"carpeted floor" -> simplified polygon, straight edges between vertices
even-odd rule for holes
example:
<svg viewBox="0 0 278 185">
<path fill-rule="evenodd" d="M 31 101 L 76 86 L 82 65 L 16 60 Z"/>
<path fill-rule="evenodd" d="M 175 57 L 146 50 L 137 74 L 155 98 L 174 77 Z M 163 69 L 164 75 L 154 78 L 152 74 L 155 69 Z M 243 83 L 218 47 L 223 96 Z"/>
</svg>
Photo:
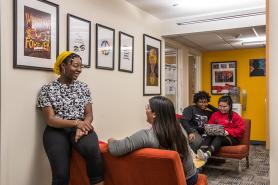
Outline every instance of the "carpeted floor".
<svg viewBox="0 0 278 185">
<path fill-rule="evenodd" d="M 244 159 L 241 161 L 242 171 L 241 173 L 238 173 L 236 169 L 236 164 L 234 160 L 226 160 L 226 163 L 213 162 L 210 164 L 219 167 L 223 167 L 223 169 L 216 169 L 212 167 L 204 167 L 203 171 L 208 177 L 208 184 L 211 185 L 270 185 L 269 178 L 269 151 L 265 149 L 265 146 L 259 145 L 250 145 L 250 157 L 249 159 L 250 165 L 249 169 L 246 169 L 246 160 Z"/>
</svg>

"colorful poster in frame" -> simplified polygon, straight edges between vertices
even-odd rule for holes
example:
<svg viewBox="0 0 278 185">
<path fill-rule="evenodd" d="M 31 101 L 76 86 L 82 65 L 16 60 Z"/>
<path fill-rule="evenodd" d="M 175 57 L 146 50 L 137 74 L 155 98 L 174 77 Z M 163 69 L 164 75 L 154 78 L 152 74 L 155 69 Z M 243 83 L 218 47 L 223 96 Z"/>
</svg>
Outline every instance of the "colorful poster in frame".
<svg viewBox="0 0 278 185">
<path fill-rule="evenodd" d="M 265 76 L 265 59 L 250 59 L 249 62 L 249 76 L 252 77 Z"/>
<path fill-rule="evenodd" d="M 211 65 L 211 93 L 214 94 L 226 94 L 228 93 L 230 88 L 233 87 L 235 87 L 237 85 L 236 66 L 236 61 L 228 61 L 226 62 L 212 62 Z"/>
<path fill-rule="evenodd" d="M 143 65 L 143 95 L 145 96 L 156 95 L 160 95 L 161 93 L 161 40 L 155 38 L 145 34 L 143 36 L 143 56 L 144 60 Z"/>
<path fill-rule="evenodd" d="M 59 8 L 57 4 L 43 0 L 14 0 L 15 5 L 14 8 L 14 61 L 13 65 L 15 68 L 37 69 L 42 70 L 52 70 L 55 61 L 59 51 Z"/>
<path fill-rule="evenodd" d="M 67 50 L 71 51 L 81 56 L 82 60 L 82 64 L 89 69 L 91 62 L 91 21 L 82 18 L 69 14 L 67 14 Z"/>
</svg>

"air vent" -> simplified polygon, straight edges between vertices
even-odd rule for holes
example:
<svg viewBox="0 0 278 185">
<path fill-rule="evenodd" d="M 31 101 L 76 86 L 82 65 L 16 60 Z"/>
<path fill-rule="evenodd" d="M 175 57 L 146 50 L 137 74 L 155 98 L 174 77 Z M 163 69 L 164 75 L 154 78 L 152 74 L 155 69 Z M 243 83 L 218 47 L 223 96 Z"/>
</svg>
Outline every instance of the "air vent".
<svg viewBox="0 0 278 185">
<path fill-rule="evenodd" d="M 256 16 L 261 15 L 265 15 L 265 12 L 264 11 L 262 12 L 249 13 L 236 15 L 228 16 L 219 17 L 206 19 L 202 19 L 190 21 L 179 22 L 175 24 L 179 25 L 183 25 L 196 24 L 200 23 L 211 22 L 225 20 L 241 18 L 248 17 Z"/>
</svg>

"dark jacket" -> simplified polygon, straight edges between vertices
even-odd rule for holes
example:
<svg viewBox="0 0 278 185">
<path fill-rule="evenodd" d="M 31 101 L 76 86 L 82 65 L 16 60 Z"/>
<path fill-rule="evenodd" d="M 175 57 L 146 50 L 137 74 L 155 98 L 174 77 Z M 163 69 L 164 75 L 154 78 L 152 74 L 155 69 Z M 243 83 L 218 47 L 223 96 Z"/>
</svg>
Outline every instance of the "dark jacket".
<svg viewBox="0 0 278 185">
<path fill-rule="evenodd" d="M 208 121 L 213 112 L 215 112 L 219 110 L 213 106 L 209 104 L 206 110 L 202 110 L 195 105 L 191 105 L 187 107 L 183 110 L 183 116 L 181 120 L 181 123 L 183 127 L 187 132 L 189 134 L 195 131 L 197 131 L 201 136 L 204 132 L 204 124 L 207 124 Z"/>
</svg>

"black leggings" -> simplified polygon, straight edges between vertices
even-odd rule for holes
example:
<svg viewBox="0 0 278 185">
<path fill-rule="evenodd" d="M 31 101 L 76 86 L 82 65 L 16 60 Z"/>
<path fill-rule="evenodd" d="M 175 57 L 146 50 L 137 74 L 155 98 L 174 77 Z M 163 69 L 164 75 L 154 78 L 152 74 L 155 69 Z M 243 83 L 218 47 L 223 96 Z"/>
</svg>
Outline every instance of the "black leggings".
<svg viewBox="0 0 278 185">
<path fill-rule="evenodd" d="M 99 147 L 98 141 L 98 137 L 94 131 L 83 137 L 76 143 L 74 140 L 75 134 L 75 129 L 71 128 L 55 128 L 47 126 L 44 132 L 43 138 L 43 142 L 44 146 L 46 152 L 51 166 L 52 174 L 52 185 L 68 185 L 69 183 L 70 162 L 71 156 L 71 147 L 73 147 L 85 158 L 87 166 L 87 171 L 91 185 L 98 183 L 104 180 L 103 162 Z"/>
<path fill-rule="evenodd" d="M 212 153 L 210 154 L 216 153 L 218 152 L 222 145 L 223 146 L 238 145 L 239 143 L 239 141 L 235 138 L 231 136 L 206 136 L 202 144 L 201 148 L 204 152 L 209 151 Z"/>
</svg>

